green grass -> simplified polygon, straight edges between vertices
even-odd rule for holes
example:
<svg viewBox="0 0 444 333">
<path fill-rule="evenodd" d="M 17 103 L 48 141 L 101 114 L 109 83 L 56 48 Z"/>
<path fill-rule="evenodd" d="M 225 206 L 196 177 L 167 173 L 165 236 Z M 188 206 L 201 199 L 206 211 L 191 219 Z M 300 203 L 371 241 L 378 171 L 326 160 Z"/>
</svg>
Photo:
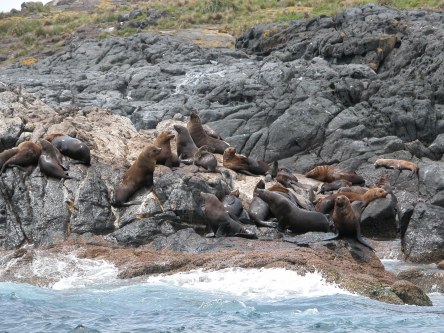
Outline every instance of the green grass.
<svg viewBox="0 0 444 333">
<path fill-rule="evenodd" d="M 104 38 L 110 35 L 129 36 L 141 30 L 133 28 L 116 29 L 112 32 L 101 33 L 102 29 L 117 26 L 117 16 L 127 13 L 137 7 L 144 13 L 132 20 L 135 22 L 146 19 L 149 8 L 167 12 L 168 16 L 159 20 L 157 26 L 150 26 L 145 29 L 150 30 L 179 29 L 206 26 L 210 25 L 220 27 L 221 31 L 238 36 L 255 25 L 276 22 L 286 22 L 304 17 L 314 17 L 320 15 L 332 15 L 347 8 L 373 2 L 398 8 L 411 8 L 420 7 L 434 10 L 443 9 L 444 5 L 443 0 L 282 0 L 278 1 L 274 0 L 156 0 L 133 2 L 121 6 L 113 4 L 111 0 L 102 0 L 99 5 L 94 11 L 75 11 L 59 12 L 49 6 L 43 6 L 38 3 L 31 3 L 27 10 L 15 13 L 0 13 L 0 41 L 15 45 L 15 57 L 9 61 L 15 61 L 19 58 L 30 54 L 38 57 L 39 52 L 55 48 L 54 41 L 61 41 L 84 26 L 94 26 L 97 33 L 96 37 Z"/>
</svg>

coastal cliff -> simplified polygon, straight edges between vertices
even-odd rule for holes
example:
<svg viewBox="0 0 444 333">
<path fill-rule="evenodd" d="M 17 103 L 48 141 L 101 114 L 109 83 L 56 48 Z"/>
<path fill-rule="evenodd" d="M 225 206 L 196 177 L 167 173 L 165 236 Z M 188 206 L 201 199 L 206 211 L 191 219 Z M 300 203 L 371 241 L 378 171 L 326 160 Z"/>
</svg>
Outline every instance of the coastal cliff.
<svg viewBox="0 0 444 333">
<path fill-rule="evenodd" d="M 0 71 L 0 80 L 6 84 L 0 87 L 0 150 L 8 149 L 27 139 L 36 141 L 48 134 L 60 132 L 76 136 L 92 148 L 92 166 L 70 165 L 69 174 L 77 179 L 61 181 L 46 178 L 37 167 L 27 171 L 8 169 L 1 177 L 0 208 L 0 239 L 6 259 L 19 264 L 31 260 L 36 248 L 57 251 L 76 249 L 85 257 L 110 259 L 120 265 L 122 277 L 172 272 L 194 268 L 255 267 L 284 267 L 302 271 L 321 270 L 329 281 L 338 283 L 349 290 L 374 298 L 395 303 L 404 303 L 395 292 L 397 276 L 386 271 L 374 253 L 352 242 L 342 241 L 321 242 L 327 235 L 283 236 L 274 230 L 256 230 L 259 240 L 205 238 L 206 224 L 198 195 L 200 191 L 223 195 L 236 188 L 241 188 L 241 198 L 247 205 L 257 179 L 232 172 L 216 174 L 201 173 L 193 165 L 173 169 L 161 166 L 156 167 L 154 182 L 160 205 L 142 190 L 135 195 L 145 201 L 142 205 L 119 209 L 111 208 L 110 201 L 115 185 L 146 143 L 153 140 L 158 131 L 184 121 L 191 111 L 197 111 L 203 120 L 243 154 L 270 162 L 277 160 L 296 174 L 302 183 L 319 186 L 300 175 L 317 165 L 327 164 L 362 175 L 368 184 L 375 184 L 382 173 L 372 165 L 376 159 L 383 157 L 411 160 L 418 164 L 420 172 L 412 177 L 405 171 L 389 170 L 390 182 L 399 204 L 398 234 L 394 214 L 380 219 L 367 212 L 369 226 L 363 236 L 387 240 L 402 239 L 404 259 L 415 262 L 436 263 L 444 259 L 444 240 L 442 190 L 443 165 L 442 64 L 442 14 L 423 11 L 400 11 L 368 4 L 333 16 L 254 28 L 237 41 L 237 50 L 207 49 L 160 34 L 141 34 L 126 38 L 116 38 L 72 44 L 66 49 L 29 67 L 18 64 Z"/>
</svg>

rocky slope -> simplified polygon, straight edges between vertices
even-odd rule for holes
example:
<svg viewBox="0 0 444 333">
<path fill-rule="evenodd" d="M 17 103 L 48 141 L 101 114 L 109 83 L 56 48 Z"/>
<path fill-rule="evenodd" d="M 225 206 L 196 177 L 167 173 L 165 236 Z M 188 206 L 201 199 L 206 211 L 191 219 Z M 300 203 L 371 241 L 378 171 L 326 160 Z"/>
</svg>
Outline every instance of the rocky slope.
<svg viewBox="0 0 444 333">
<path fill-rule="evenodd" d="M 390 170 L 390 182 L 398 199 L 404 255 L 407 260 L 421 262 L 440 262 L 444 256 L 444 205 L 442 199 L 444 136 L 442 81 L 444 77 L 442 59 L 443 14 L 423 11 L 401 11 L 372 5 L 345 11 L 335 16 L 255 28 L 237 41 L 238 50 L 205 49 L 171 37 L 155 34 L 142 34 L 125 39 L 113 38 L 76 44 L 28 68 L 19 64 L 0 71 L 0 81 L 24 88 L 22 93 L 3 88 L 1 104 L 0 142 L 5 150 L 26 137 L 36 140 L 45 134 L 61 131 L 82 138 L 92 147 L 94 162 L 92 167 L 72 166 L 69 172 L 79 179 L 60 182 L 42 177 L 37 168 L 25 177 L 19 169 L 3 174 L 0 197 L 2 229 L 0 237 L 4 248 L 16 248 L 28 243 L 40 246 L 51 246 L 72 238 L 94 244 L 95 235 L 102 235 L 115 246 L 146 246 L 158 249 L 205 252 L 219 247 L 267 247 L 261 242 L 199 239 L 195 245 L 182 240 L 194 237 L 181 230 L 191 227 L 202 235 L 205 227 L 197 191 L 202 189 L 215 193 L 225 193 L 234 187 L 244 186 L 243 201 L 248 201 L 253 181 L 230 176 L 200 174 L 191 166 L 172 171 L 162 167 L 156 169 L 155 181 L 161 207 L 148 198 L 142 206 L 115 211 L 108 205 L 112 189 L 145 143 L 154 137 L 154 131 L 182 120 L 193 111 L 242 153 L 269 162 L 276 160 L 296 173 L 302 173 L 319 164 L 332 164 L 344 170 L 356 170 L 370 184 L 377 182 L 382 171 L 374 169 L 372 162 L 381 157 L 401 158 L 419 163 L 419 174 L 411 178 L 406 171 Z M 353 247 L 342 253 L 343 243 L 333 241 L 331 246 L 315 245 L 335 258 L 348 257 L 346 264 L 358 257 L 361 265 L 376 268 L 370 275 L 386 274 L 372 253 L 354 254 Z M 389 227 L 369 214 L 370 236 L 386 239 L 398 238 L 393 220 L 385 219 Z M 388 280 L 381 279 L 363 294 L 371 295 L 384 286 L 393 284 L 395 278 L 391 276 Z M 275 241 L 278 236 L 269 231 L 259 231 L 260 238 Z M 288 245 L 284 252 L 292 253 L 295 245 Z M 156 269 L 151 267 L 138 270 L 145 273 Z M 273 254 L 270 262 L 281 261 Z"/>
</svg>

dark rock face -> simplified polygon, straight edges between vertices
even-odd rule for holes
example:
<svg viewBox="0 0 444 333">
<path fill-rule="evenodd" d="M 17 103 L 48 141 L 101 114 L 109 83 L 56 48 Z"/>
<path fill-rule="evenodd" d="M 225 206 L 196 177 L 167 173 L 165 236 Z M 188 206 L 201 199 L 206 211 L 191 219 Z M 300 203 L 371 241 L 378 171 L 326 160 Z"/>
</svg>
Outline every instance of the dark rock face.
<svg viewBox="0 0 444 333">
<path fill-rule="evenodd" d="M 241 153 L 268 162 L 279 160 L 280 164 L 301 174 L 319 164 L 332 164 L 346 170 L 355 170 L 365 178 L 367 184 L 375 183 L 382 173 L 371 165 L 378 158 L 405 159 L 419 164 L 419 174 L 410 177 L 407 171 L 389 170 L 390 182 L 398 201 L 398 212 L 390 205 L 370 207 L 364 215 L 363 232 L 372 236 L 383 232 L 385 238 L 394 238 L 398 226 L 404 239 L 406 255 L 410 260 L 423 261 L 442 260 L 444 256 L 434 244 L 429 252 L 416 249 L 429 232 L 435 235 L 428 240 L 444 238 L 444 230 L 436 225 L 433 231 L 418 224 L 423 215 L 429 219 L 440 218 L 441 192 L 444 188 L 442 155 L 444 151 L 444 77 L 443 56 L 444 14 L 418 10 L 402 11 L 370 4 L 350 9 L 336 15 L 254 28 L 237 40 L 237 50 L 203 48 L 159 34 L 139 34 L 126 39 L 117 38 L 73 44 L 59 53 L 43 60 L 28 68 L 18 64 L 0 71 L 0 81 L 23 87 L 62 113 L 63 108 L 96 106 L 109 109 L 115 114 L 128 117 L 138 129 L 154 129 L 161 120 L 171 119 L 178 113 L 185 116 L 196 110 L 201 118 Z M 10 217 L 0 227 L 2 245 L 13 248 L 27 241 L 45 244 L 64 237 L 66 232 L 108 234 L 115 228 L 105 187 L 111 180 L 89 170 L 85 182 L 79 185 L 73 181 L 65 181 L 63 186 L 40 178 L 34 172 L 30 179 L 11 178 L 11 170 L 1 179 L 5 183 L 0 198 L 0 223 L 3 206 Z M 159 175 L 165 185 L 157 193 L 161 202 L 187 227 L 202 223 L 195 195 L 203 184 L 190 175 L 184 177 L 178 172 Z M 0 127 L 0 150 L 14 145 L 24 129 L 24 123 L 18 120 Z M 129 208 L 121 211 L 119 228 L 141 218 L 144 223 L 152 218 L 144 211 Z M 75 204 L 72 213 L 69 207 L 59 207 L 61 214 L 51 219 L 50 196 L 61 197 Z M 42 195 L 48 196 L 48 204 L 37 203 L 28 192 L 20 196 L 20 189 L 31 186 Z M 219 185 L 210 185 L 213 192 L 231 189 L 222 179 Z M 129 239 L 137 245 L 144 242 L 133 238 L 134 231 L 129 231 L 119 239 Z M 96 223 L 85 227 L 86 218 L 81 215 L 87 210 Z M 57 233 L 50 236 L 44 233 L 52 222 Z M 147 211 L 161 213 L 162 208 L 153 203 Z M 44 219 L 46 224 L 34 225 L 33 216 Z M 177 222 L 172 215 L 168 222 L 174 229 Z M 188 186 L 196 189 L 191 195 L 185 190 Z M 90 189 L 101 194 L 96 196 L 89 193 Z M 69 227 L 63 227 L 73 214 Z M 169 196 L 172 190 L 178 196 Z"/>
</svg>

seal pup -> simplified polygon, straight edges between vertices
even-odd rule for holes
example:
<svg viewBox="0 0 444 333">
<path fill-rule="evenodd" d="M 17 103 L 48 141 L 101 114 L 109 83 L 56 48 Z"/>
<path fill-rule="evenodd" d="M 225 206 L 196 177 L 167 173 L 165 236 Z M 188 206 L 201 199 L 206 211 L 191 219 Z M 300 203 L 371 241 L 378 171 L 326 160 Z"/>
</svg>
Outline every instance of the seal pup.
<svg viewBox="0 0 444 333">
<path fill-rule="evenodd" d="M 267 203 L 272 213 L 278 220 L 278 230 L 283 232 L 287 229 L 290 229 L 293 233 L 301 234 L 312 231 L 327 232 L 331 232 L 333 226 L 328 219 L 327 216 L 321 213 L 313 211 L 307 211 L 298 207 L 288 199 L 278 193 L 261 189 L 257 189 L 259 197 Z"/>
<path fill-rule="evenodd" d="M 137 201 L 127 202 L 130 196 L 134 194 L 138 190 L 143 187 L 146 187 L 148 191 L 151 191 L 153 186 L 153 174 L 155 169 L 157 156 L 161 153 L 161 148 L 149 143 L 143 149 L 136 160 L 126 172 L 120 184 L 116 188 L 114 192 L 114 198 L 111 204 L 117 207 L 141 204 L 141 202 Z"/>
<path fill-rule="evenodd" d="M 187 127 L 179 125 L 174 125 L 173 127 L 177 133 L 176 136 L 176 144 L 177 156 L 182 160 L 186 160 L 193 159 L 196 152 L 197 152 L 198 148 L 191 137 Z M 189 164 L 193 164 L 192 160 Z"/>
<path fill-rule="evenodd" d="M 345 238 L 354 238 L 360 243 L 372 250 L 374 250 L 372 246 L 367 242 L 363 239 L 360 230 L 360 222 L 361 214 L 364 204 L 362 201 L 356 201 L 352 205 L 347 197 L 343 195 L 339 195 L 335 200 L 333 215 L 333 221 L 337 232 L 336 236 L 326 240 L 331 240 Z"/>
<path fill-rule="evenodd" d="M 340 179 L 344 179 L 351 182 L 354 185 L 361 185 L 365 184 L 365 180 L 361 176 L 357 175 L 354 171 L 350 172 L 346 172 L 342 170 L 337 169 L 331 165 L 321 165 L 312 169 L 305 174 L 306 177 L 329 183 Z"/>
<path fill-rule="evenodd" d="M 80 140 L 64 134 L 58 133 L 48 135 L 45 139 L 57 148 L 62 154 L 71 158 L 75 160 L 74 164 L 84 164 L 88 166 L 90 165 L 91 159 L 90 150 L 88 146 Z"/>
<path fill-rule="evenodd" d="M 225 149 L 230 146 L 226 141 L 220 140 L 208 135 L 204 129 L 200 117 L 195 112 L 191 112 L 190 117 L 187 124 L 188 131 L 197 147 L 200 147 L 206 145 L 213 148 L 215 153 L 223 154 Z"/>
<path fill-rule="evenodd" d="M 42 148 L 41 153 L 39 157 L 38 164 L 41 172 L 47 176 L 56 178 L 61 179 L 73 179 L 73 177 L 68 176 L 65 171 L 57 154 L 57 148 L 48 141 L 44 139 L 40 140 L 40 144 Z"/>
<path fill-rule="evenodd" d="M 0 153 L 0 169 L 1 169 L 4 163 L 10 158 L 16 154 L 16 153 L 20 150 L 16 147 L 8 149 Z"/>
<path fill-rule="evenodd" d="M 0 170 L 0 174 L 2 174 L 5 168 L 9 166 L 15 166 L 23 170 L 23 166 L 24 167 L 31 165 L 37 165 L 39 157 L 41 153 L 41 146 L 30 141 L 26 141 L 18 144 L 18 151 L 8 159 L 4 162 L 2 167 Z"/>
<path fill-rule="evenodd" d="M 171 132 L 166 130 L 159 133 L 155 139 L 153 143 L 157 147 L 161 148 L 161 153 L 157 157 L 157 164 L 161 164 L 170 167 L 176 167 L 180 165 L 179 159 L 176 154 L 171 151 L 171 145 L 170 141 L 176 136 Z"/>
<path fill-rule="evenodd" d="M 226 211 L 222 203 L 215 195 L 208 193 L 200 192 L 200 196 L 204 201 L 204 210 L 205 216 L 211 229 L 216 237 L 236 236 L 251 239 L 256 239 L 258 238 L 256 234 L 251 232 L 245 228 L 242 224 L 232 219 Z"/>
<path fill-rule="evenodd" d="M 224 196 L 222 199 L 222 202 L 226 212 L 234 219 L 245 223 L 250 223 L 250 221 L 247 213 L 244 209 L 242 202 L 239 198 L 240 193 L 238 188 L 237 189 Z"/>
<path fill-rule="evenodd" d="M 394 159 L 377 159 L 374 163 L 375 168 L 382 167 L 394 169 L 397 169 L 401 171 L 403 170 L 407 170 L 411 171 L 408 177 L 412 177 L 413 175 L 418 173 L 418 167 L 416 163 L 404 160 Z"/>
<path fill-rule="evenodd" d="M 202 167 L 210 172 L 216 172 L 217 162 L 217 161 L 216 157 L 211 153 L 215 150 L 205 145 L 203 146 L 199 147 L 194 156 L 194 165 Z"/>
<path fill-rule="evenodd" d="M 236 147 L 227 147 L 223 153 L 223 166 L 226 168 L 249 175 L 264 175 L 270 170 L 270 166 L 266 163 L 262 161 L 253 159 L 240 154 L 236 154 Z"/>
</svg>

